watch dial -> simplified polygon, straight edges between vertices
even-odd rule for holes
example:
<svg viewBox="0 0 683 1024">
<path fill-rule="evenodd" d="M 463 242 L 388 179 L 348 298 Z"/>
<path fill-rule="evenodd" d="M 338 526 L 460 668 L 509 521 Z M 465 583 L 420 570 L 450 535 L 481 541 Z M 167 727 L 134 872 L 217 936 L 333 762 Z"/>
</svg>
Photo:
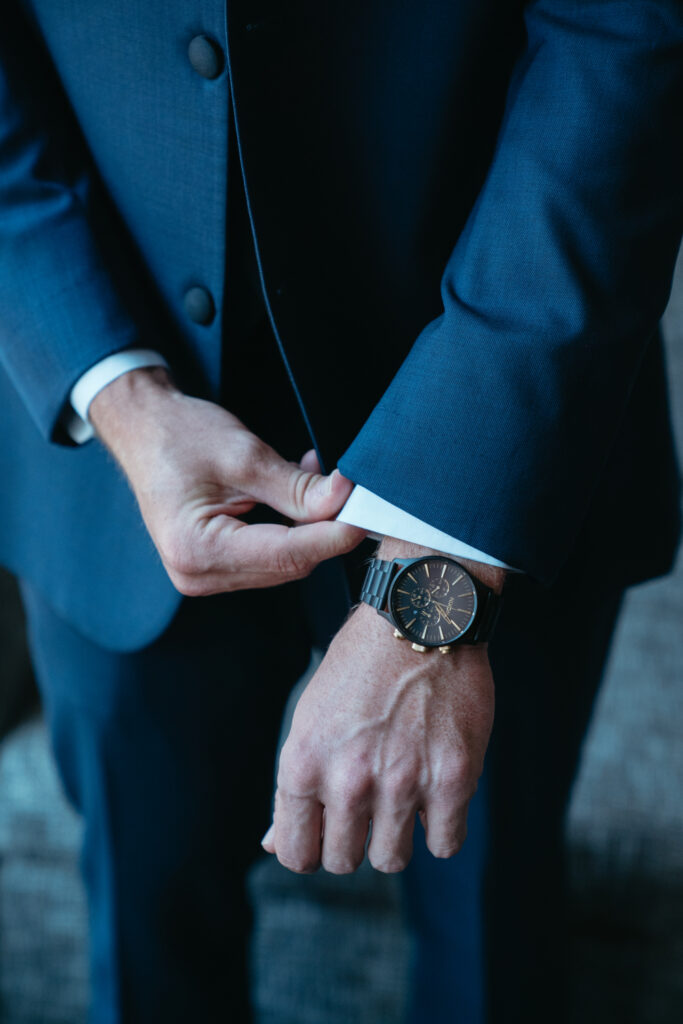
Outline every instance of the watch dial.
<svg viewBox="0 0 683 1024">
<path fill-rule="evenodd" d="M 476 611 L 476 592 L 471 578 L 457 563 L 445 558 L 429 557 L 404 568 L 398 575 L 392 587 L 390 603 L 395 623 L 409 639 L 424 646 L 440 646 L 451 642 L 463 634 L 471 624 Z"/>
</svg>

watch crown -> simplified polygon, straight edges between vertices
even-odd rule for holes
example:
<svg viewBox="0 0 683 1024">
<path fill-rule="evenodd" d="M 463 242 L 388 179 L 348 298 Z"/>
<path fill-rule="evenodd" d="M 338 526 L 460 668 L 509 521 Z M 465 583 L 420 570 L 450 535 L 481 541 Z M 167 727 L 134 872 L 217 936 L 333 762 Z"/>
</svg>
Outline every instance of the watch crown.
<svg viewBox="0 0 683 1024">
<path fill-rule="evenodd" d="M 405 639 L 404 635 L 401 632 L 401 631 L 396 628 L 395 627 L 393 634 L 394 637 L 400 639 Z"/>
<path fill-rule="evenodd" d="M 452 649 L 453 648 L 449 645 L 443 645 L 445 646 L 440 646 L 438 649 L 440 653 L 444 655 L 447 654 L 451 653 Z"/>
<path fill-rule="evenodd" d="M 420 645 L 416 643 L 412 643 L 411 646 L 414 651 L 421 652 L 423 653 L 427 651 L 427 647 Z"/>
</svg>

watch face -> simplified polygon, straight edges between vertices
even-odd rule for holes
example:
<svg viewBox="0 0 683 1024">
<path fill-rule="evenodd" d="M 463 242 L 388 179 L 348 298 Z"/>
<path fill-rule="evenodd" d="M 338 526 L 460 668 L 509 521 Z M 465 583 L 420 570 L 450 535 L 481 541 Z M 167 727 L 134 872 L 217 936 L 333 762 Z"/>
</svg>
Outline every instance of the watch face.
<svg viewBox="0 0 683 1024">
<path fill-rule="evenodd" d="M 446 558 L 434 556 L 419 560 L 401 570 L 396 577 L 391 589 L 389 604 L 394 622 L 407 638 L 420 645 L 435 647 L 451 643 L 462 635 L 472 623 L 477 609 L 477 594 L 471 578 L 458 563 Z"/>
</svg>

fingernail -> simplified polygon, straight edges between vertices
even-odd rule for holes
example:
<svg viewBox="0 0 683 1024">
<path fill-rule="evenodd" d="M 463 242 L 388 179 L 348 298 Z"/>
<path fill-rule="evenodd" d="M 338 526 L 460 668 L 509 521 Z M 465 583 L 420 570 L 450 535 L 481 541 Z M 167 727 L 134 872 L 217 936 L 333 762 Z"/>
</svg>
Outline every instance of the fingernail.
<svg viewBox="0 0 683 1024">
<path fill-rule="evenodd" d="M 265 834 L 261 841 L 261 845 L 264 846 L 272 839 L 274 832 L 274 826 L 272 823 L 271 825 Z"/>
</svg>

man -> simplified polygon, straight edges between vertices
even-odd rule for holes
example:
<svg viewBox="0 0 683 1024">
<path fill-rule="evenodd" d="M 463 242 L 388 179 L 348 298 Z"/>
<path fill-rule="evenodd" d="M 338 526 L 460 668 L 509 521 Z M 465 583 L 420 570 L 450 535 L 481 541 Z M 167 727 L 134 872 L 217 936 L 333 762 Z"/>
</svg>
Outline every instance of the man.
<svg viewBox="0 0 683 1024">
<path fill-rule="evenodd" d="M 623 587 L 669 569 L 678 536 L 677 486 L 656 323 L 666 303 L 680 232 L 683 13 L 677 0 L 616 0 L 328 5 L 121 3 L 36 0 L 11 3 L 3 26 L 0 108 L 0 229 L 2 234 L 3 558 L 22 576 L 32 645 L 63 781 L 87 820 L 83 862 L 91 906 L 93 1021 L 181 1020 L 248 1019 L 243 942 L 247 921 L 241 879 L 266 825 L 272 747 L 286 690 L 305 666 L 314 632 L 339 630 L 299 705 L 279 769 L 274 820 L 263 845 L 294 871 L 355 869 L 372 825 L 368 856 L 378 870 L 398 871 L 409 862 L 416 813 L 436 859 L 460 850 L 493 719 L 493 684 L 486 643 L 492 623 L 471 614 L 466 624 L 426 581 L 408 599 L 448 631 L 443 644 L 406 642 L 413 624 L 385 621 L 388 584 L 408 558 L 463 568 L 471 608 L 496 610 L 506 570 L 517 569 L 491 650 L 497 685 L 497 727 L 470 839 L 443 877 L 422 851 L 411 868 L 408 896 L 420 934 L 413 1015 L 420 1020 L 545 1019 L 561 973 L 561 820 L 579 749 Z M 365 529 L 385 535 L 360 605 L 342 627 L 344 593 L 333 557 L 355 549 Z M 80 447 L 90 422 L 100 439 Z"/>
</svg>

